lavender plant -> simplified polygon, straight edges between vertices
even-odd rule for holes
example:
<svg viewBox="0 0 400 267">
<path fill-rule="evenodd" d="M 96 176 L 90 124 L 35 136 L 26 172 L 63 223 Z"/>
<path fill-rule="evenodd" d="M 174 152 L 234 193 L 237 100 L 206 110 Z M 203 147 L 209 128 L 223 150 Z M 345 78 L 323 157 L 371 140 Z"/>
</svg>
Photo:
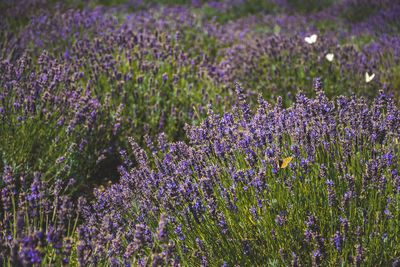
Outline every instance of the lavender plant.
<svg viewBox="0 0 400 267">
<path fill-rule="evenodd" d="M 182 135 L 184 122 L 198 119 L 205 114 L 204 107 L 212 99 L 205 90 L 215 85 L 214 94 L 222 93 L 222 87 L 209 80 L 213 70 L 212 63 L 206 53 L 199 51 L 201 47 L 187 52 L 180 43 L 180 38 L 187 36 L 174 31 L 170 34 L 162 33 L 162 24 L 159 30 L 143 29 L 143 32 L 135 32 L 136 19 L 149 19 L 143 16 L 127 19 L 126 23 L 119 25 L 117 20 L 103 14 L 98 10 L 58 12 L 52 15 L 46 13 L 20 33 L 21 38 L 9 43 L 17 42 L 22 52 L 30 42 L 34 44 L 31 52 L 27 51 L 14 63 L 12 59 L 2 60 L 2 85 L 4 89 L 1 95 L 2 101 L 2 142 L 2 162 L 42 171 L 47 180 L 75 178 L 80 186 L 89 178 L 100 180 L 114 176 L 119 162 L 118 151 L 124 147 L 125 135 L 133 135 L 142 142 L 142 136 L 146 133 L 154 135 L 159 131 L 165 130 L 170 137 L 175 138 Z M 51 52 L 44 50 L 36 59 L 35 52 L 42 45 L 53 47 Z M 46 44 L 41 41 L 44 31 L 51 32 Z M 23 142 L 11 136 L 19 136 L 29 143 Z M 85 39 L 90 36 L 99 36 L 92 41 Z M 26 32 L 34 30 L 34 38 Z M 84 34 L 81 27 L 90 27 Z M 202 56 L 195 54 L 201 52 Z"/>
<path fill-rule="evenodd" d="M 44 266 L 50 264 L 63 265 L 74 264 L 70 260 L 75 250 L 75 242 L 74 233 L 77 225 L 78 219 L 76 208 L 69 197 L 64 194 L 75 181 L 71 179 L 67 185 L 63 185 L 62 181 L 58 180 L 51 188 L 47 188 L 46 184 L 41 178 L 41 174 L 36 172 L 32 183 L 28 183 L 28 179 L 23 173 L 19 177 L 11 166 L 6 166 L 2 178 L 2 182 L 0 214 L 0 261 L 2 266 Z"/>
<path fill-rule="evenodd" d="M 281 265 L 306 266 L 351 265 L 398 265 L 399 175 L 399 73 L 398 3 L 373 1 L 362 10 L 351 1 L 310 2 L 310 6 L 299 6 L 298 1 L 177 1 L 159 2 L 101 0 L 83 4 L 76 1 L 25 0 L 12 5 L 8 2 L 0 3 L 0 167 L 3 174 L 0 184 L 0 265 L 11 266 L 69 265 L 74 266 L 214 266 Z M 103 187 L 93 188 L 99 182 Z"/>
<path fill-rule="evenodd" d="M 368 97 L 375 97 L 379 89 L 384 89 L 386 93 L 395 95 L 398 100 L 398 85 L 396 81 L 398 61 L 398 49 L 392 46 L 398 42 L 397 38 L 389 35 L 380 35 L 366 44 L 349 44 L 350 33 L 337 34 L 333 31 L 327 30 L 324 34 L 320 34 L 316 27 L 308 24 L 304 18 L 283 17 L 279 18 L 269 16 L 262 19 L 254 18 L 249 18 L 237 22 L 237 24 L 252 24 L 263 23 L 264 27 L 260 34 L 256 34 L 246 29 L 239 29 L 246 38 L 228 49 L 221 50 L 221 57 L 225 60 L 220 63 L 220 67 L 226 75 L 224 78 L 231 81 L 235 79 L 241 79 L 251 90 L 247 94 L 256 98 L 258 92 L 262 92 L 264 96 L 269 98 L 279 96 L 283 97 L 283 102 L 286 107 L 294 101 L 297 90 L 302 89 L 306 95 L 310 96 L 311 91 L 312 79 L 319 76 L 325 84 L 326 94 L 330 97 L 351 92 Z M 372 82 L 366 82 L 365 77 L 366 72 L 378 75 Z M 304 41 L 314 33 L 317 37 L 316 42 L 311 44 Z M 294 23 L 301 25 L 299 29 L 287 28 Z M 327 54 L 333 57 L 328 59 Z"/>
<path fill-rule="evenodd" d="M 166 214 L 173 229 L 170 236 L 178 252 L 180 263 L 184 265 L 213 265 L 254 264 L 263 265 L 273 262 L 290 265 L 291 260 L 303 265 L 366 264 L 386 265 L 394 262 L 397 251 L 397 230 L 395 221 L 399 214 L 398 205 L 399 111 L 391 99 L 382 92 L 370 108 L 364 98 L 338 96 L 334 101 L 326 97 L 318 79 L 314 85 L 316 96 L 310 99 L 299 93 L 293 106 L 284 109 L 280 101 L 274 106 L 260 98 L 257 113 L 251 113 L 241 88 L 237 85 L 239 103 L 232 113 L 216 114 L 209 108 L 208 118 L 199 126 L 186 128 L 191 145 L 180 142 L 155 147 L 151 158 L 131 139 L 133 151 L 140 164 L 137 168 L 127 169 L 121 166 L 121 183 L 99 197 L 96 206 L 113 214 L 117 211 L 125 220 L 135 223 L 151 222 L 162 214 Z M 280 160 L 289 156 L 293 157 L 286 167 Z"/>
</svg>

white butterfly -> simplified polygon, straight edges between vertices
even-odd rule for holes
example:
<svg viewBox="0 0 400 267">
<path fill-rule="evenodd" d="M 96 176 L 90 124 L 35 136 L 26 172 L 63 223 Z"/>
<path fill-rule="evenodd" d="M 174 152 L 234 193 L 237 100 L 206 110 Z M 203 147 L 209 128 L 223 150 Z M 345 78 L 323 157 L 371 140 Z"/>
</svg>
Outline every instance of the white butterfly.
<svg viewBox="0 0 400 267">
<path fill-rule="evenodd" d="M 315 43 L 317 39 L 317 35 L 315 34 L 312 35 L 308 37 L 305 37 L 304 39 L 307 43 L 311 44 Z"/>
<path fill-rule="evenodd" d="M 333 53 L 330 53 L 326 54 L 325 58 L 330 62 L 332 62 L 334 58 L 334 54 Z"/>
<path fill-rule="evenodd" d="M 371 76 L 368 74 L 368 72 L 365 73 L 365 77 L 366 83 L 367 83 L 373 80 L 375 76 L 374 72 Z"/>
</svg>

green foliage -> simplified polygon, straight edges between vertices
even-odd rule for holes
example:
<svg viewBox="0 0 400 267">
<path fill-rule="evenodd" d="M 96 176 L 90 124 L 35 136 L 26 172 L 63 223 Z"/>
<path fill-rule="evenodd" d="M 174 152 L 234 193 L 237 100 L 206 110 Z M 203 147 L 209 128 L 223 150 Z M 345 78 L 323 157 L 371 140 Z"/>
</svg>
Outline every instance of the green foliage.
<svg viewBox="0 0 400 267">
<path fill-rule="evenodd" d="M 224 11 L 218 9 L 205 3 L 201 8 L 201 12 L 203 17 L 208 20 L 215 19 L 216 22 L 223 24 L 229 21 L 234 21 L 243 17 L 247 16 L 256 15 L 262 13 L 262 14 L 277 13 L 280 8 L 270 1 L 256 0 L 249 0 L 241 3 L 232 5 L 228 3 L 221 2 L 221 4 L 224 9 Z"/>
<path fill-rule="evenodd" d="M 294 13 L 310 13 L 323 10 L 323 9 L 328 7 L 333 4 L 336 0 L 310 0 L 306 1 L 298 0 L 290 0 L 286 1 L 288 2 L 290 6 L 294 11 Z"/>
<path fill-rule="evenodd" d="M 348 22 L 355 23 L 362 21 L 366 19 L 372 15 L 377 13 L 379 11 L 380 7 L 378 3 L 378 1 L 354 0 L 348 0 L 343 8 L 342 13 L 343 18 Z"/>
</svg>

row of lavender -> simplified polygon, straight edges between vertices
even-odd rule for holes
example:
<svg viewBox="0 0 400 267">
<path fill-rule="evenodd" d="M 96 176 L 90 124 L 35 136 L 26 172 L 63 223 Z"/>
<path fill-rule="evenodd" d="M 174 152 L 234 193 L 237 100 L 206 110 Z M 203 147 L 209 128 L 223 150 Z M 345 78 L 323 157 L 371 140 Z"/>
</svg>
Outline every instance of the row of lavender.
<svg viewBox="0 0 400 267">
<path fill-rule="evenodd" d="M 304 264 L 372 263 L 379 264 L 396 263 L 397 245 L 398 198 L 399 178 L 397 172 L 399 120 L 396 104 L 399 86 L 399 38 L 390 34 L 397 28 L 399 5 L 384 2 L 380 13 L 370 16 L 369 29 L 363 32 L 354 30 L 367 22 L 351 25 L 334 16 L 343 6 L 335 6 L 311 15 L 264 15 L 247 17 L 221 25 L 202 14 L 212 3 L 195 8 L 181 7 L 153 9 L 125 15 L 122 9 L 88 8 L 81 11 L 57 6 L 39 12 L 24 26 L 14 31 L 9 19 L 2 20 L 0 82 L 1 168 L 3 172 L 0 217 L 1 260 L 5 265 L 75 264 L 155 265 L 171 264 L 193 265 Z M 88 205 L 83 197 L 73 203 L 69 196 L 88 191 L 89 185 L 106 179 L 121 180 L 106 191 L 95 190 L 95 201 Z M 236 79 L 243 82 L 247 91 L 233 85 Z M 384 32 L 375 32 L 374 23 L 383 25 Z M 312 91 L 311 79 L 320 76 Z M 170 143 L 167 138 L 186 142 Z M 337 30 L 330 25 L 343 23 Z M 146 143 L 146 152 L 139 147 Z"/>
<path fill-rule="evenodd" d="M 130 161 L 119 168 L 121 181 L 105 191 L 95 191 L 96 201 L 88 206 L 82 196 L 75 208 L 69 198 L 60 194 L 65 190 L 59 180 L 52 189 L 47 189 L 38 172 L 29 188 L 23 176 L 18 180 L 9 166 L 2 176 L 7 185 L 2 191 L 4 217 L 2 221 L 3 259 L 10 264 L 51 263 L 94 264 L 156 266 L 168 264 L 190 266 L 199 265 L 226 266 L 257 264 L 327 265 L 398 264 L 398 232 L 400 183 L 399 166 L 400 112 L 391 99 L 382 92 L 371 106 L 362 98 L 341 96 L 332 101 L 325 96 L 317 79 L 315 83 L 316 96 L 313 100 L 299 93 L 294 104 L 286 109 L 281 106 L 281 98 L 274 107 L 260 97 L 257 111 L 253 114 L 249 109 L 241 88 L 237 84 L 237 91 L 240 101 L 232 113 L 216 114 L 209 108 L 207 117 L 200 126 L 186 127 L 190 145 L 183 142 L 167 143 L 161 136 L 156 144 L 149 142 L 150 156 L 130 138 L 132 150 L 139 165 L 133 168 Z M 18 194 L 17 186 L 27 191 Z M 49 202 L 48 193 L 53 195 L 53 202 Z M 79 218 L 83 222 L 77 227 Z"/>
<path fill-rule="evenodd" d="M 53 177 L 65 180 L 73 177 L 83 185 L 89 176 L 99 180 L 116 175 L 114 170 L 120 163 L 118 152 L 127 148 L 127 136 L 132 136 L 142 144 L 145 134 L 153 136 L 162 131 L 171 139 L 178 140 L 184 136 L 183 125 L 204 118 L 206 105 L 212 103 L 217 112 L 229 110 L 235 100 L 232 88 L 235 80 L 243 81 L 251 104 L 256 103 L 257 92 L 261 92 L 265 98 L 274 100 L 278 95 L 283 97 L 284 106 L 291 105 L 298 89 L 305 90 L 309 96 L 312 77 L 322 77 L 328 97 L 352 91 L 373 98 L 380 88 L 398 98 L 399 74 L 399 37 L 383 34 L 371 37 L 373 41 L 365 45 L 351 44 L 352 32 L 346 31 L 339 33 L 326 29 L 320 35 L 317 28 L 307 22 L 312 17 L 296 16 L 266 16 L 250 17 L 223 25 L 210 22 L 196 17 L 190 8 L 171 8 L 131 14 L 118 18 L 103 9 L 68 10 L 56 7 L 50 10 L 43 10 L 29 21 L 27 25 L 16 32 L 4 32 L 2 48 L 0 109 L 2 133 L 2 168 L 6 164 L 43 172 L 47 180 Z M 328 11 L 324 19 L 316 19 L 315 24 L 326 25 L 332 17 Z M 315 43 L 306 43 L 304 38 L 312 34 L 319 36 Z M 260 32 L 242 25 L 262 25 Z M 365 80 L 366 73 L 376 76 L 370 83 Z M 332 60 L 326 60 L 328 54 L 334 56 Z M 2 27 L 8 29 L 7 19 Z M 296 29 L 292 25 L 302 25 Z"/>
</svg>

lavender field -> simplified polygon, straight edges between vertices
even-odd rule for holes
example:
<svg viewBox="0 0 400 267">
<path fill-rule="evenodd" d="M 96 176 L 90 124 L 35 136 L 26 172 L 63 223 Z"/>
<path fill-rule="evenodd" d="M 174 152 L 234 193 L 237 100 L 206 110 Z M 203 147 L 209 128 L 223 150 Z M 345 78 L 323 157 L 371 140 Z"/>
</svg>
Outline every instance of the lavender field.
<svg viewBox="0 0 400 267">
<path fill-rule="evenodd" d="M 2 0 L 0 9 L 0 266 L 400 266 L 400 2 L 387 0 L 93 0 Z"/>
</svg>

